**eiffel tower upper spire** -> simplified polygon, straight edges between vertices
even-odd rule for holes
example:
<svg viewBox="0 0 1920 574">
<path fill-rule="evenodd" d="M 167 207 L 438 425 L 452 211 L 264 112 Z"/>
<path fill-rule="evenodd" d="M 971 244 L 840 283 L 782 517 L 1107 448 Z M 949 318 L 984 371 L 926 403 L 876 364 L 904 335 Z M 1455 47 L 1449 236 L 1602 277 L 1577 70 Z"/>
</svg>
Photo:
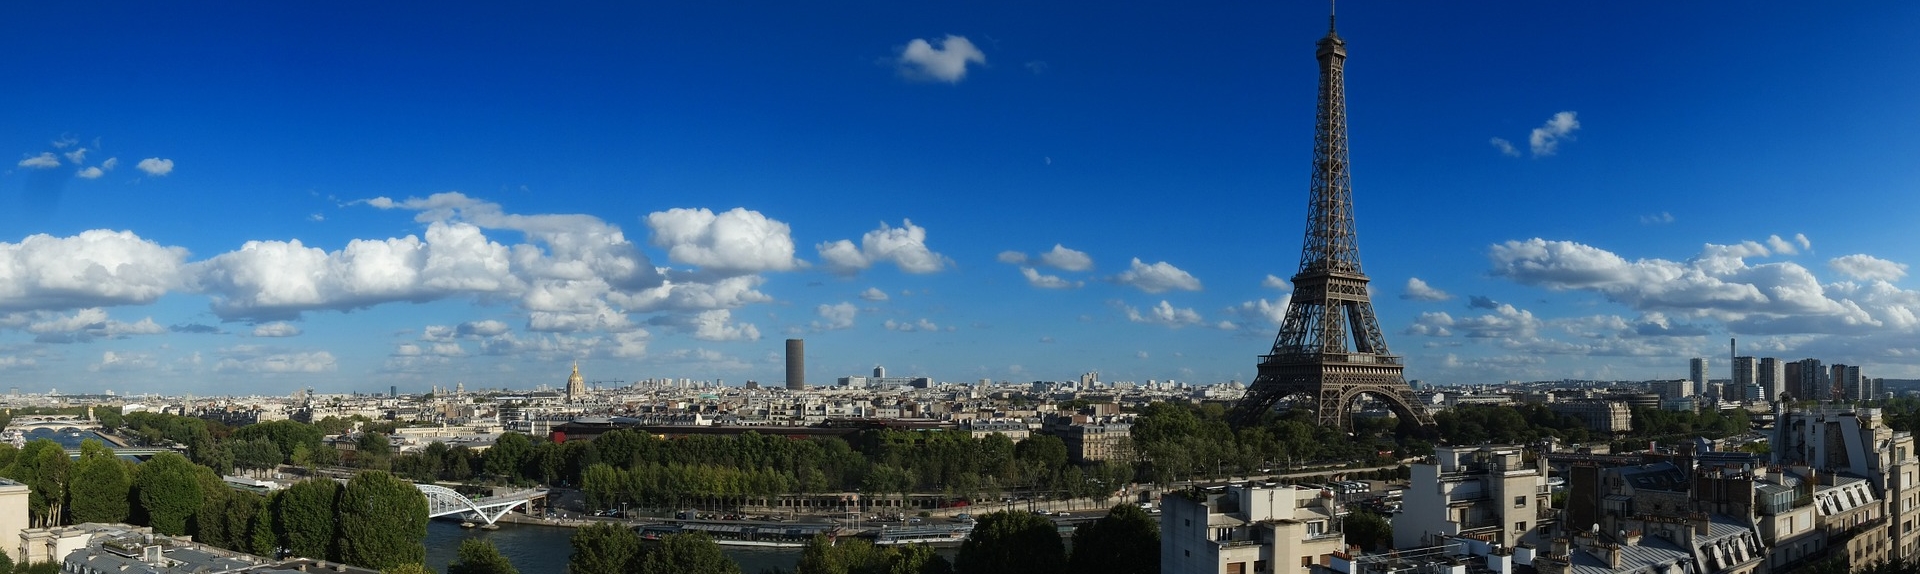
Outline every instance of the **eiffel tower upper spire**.
<svg viewBox="0 0 1920 574">
<path fill-rule="evenodd" d="M 1315 144 L 1306 235 L 1302 248 L 1300 273 L 1325 272 L 1361 275 L 1361 271 L 1352 211 L 1352 190 L 1348 156 L 1348 141 L 1344 87 L 1345 42 L 1336 33 L 1331 15 L 1328 34 L 1317 42 L 1316 56 L 1320 68 L 1317 104 Z"/>
</svg>

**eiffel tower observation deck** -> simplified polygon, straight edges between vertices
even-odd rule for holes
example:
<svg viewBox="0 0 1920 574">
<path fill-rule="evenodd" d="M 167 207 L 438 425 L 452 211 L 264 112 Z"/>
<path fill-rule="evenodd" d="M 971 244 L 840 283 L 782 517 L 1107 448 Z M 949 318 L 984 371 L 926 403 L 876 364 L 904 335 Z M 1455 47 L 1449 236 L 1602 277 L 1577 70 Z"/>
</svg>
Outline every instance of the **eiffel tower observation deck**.
<svg viewBox="0 0 1920 574">
<path fill-rule="evenodd" d="M 1331 16 L 1329 32 L 1316 43 L 1319 74 L 1314 154 L 1310 186 L 1307 227 L 1298 272 L 1290 279 L 1296 288 L 1270 353 L 1260 356 L 1257 377 L 1229 416 L 1236 426 L 1256 424 L 1285 399 L 1296 405 L 1311 405 L 1321 426 L 1351 429 L 1351 412 L 1362 395 L 1383 401 L 1403 422 L 1430 430 L 1435 423 L 1404 380 L 1402 358 L 1391 353 L 1374 314 L 1367 286 L 1369 280 L 1361 268 L 1353 208 L 1344 90 L 1345 41 L 1336 34 Z"/>
</svg>

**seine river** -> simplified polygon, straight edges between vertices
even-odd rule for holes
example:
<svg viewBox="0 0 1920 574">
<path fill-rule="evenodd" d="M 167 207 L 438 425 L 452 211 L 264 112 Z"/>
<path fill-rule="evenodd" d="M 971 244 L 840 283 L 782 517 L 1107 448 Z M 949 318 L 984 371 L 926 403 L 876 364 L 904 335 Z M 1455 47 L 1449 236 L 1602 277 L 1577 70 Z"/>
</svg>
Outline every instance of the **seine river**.
<svg viewBox="0 0 1920 574">
<path fill-rule="evenodd" d="M 573 529 L 569 528 L 535 525 L 502 523 L 499 530 L 462 529 L 457 523 L 437 520 L 430 522 L 425 543 L 427 547 L 427 567 L 436 572 L 444 572 L 447 564 L 455 560 L 460 543 L 469 537 L 490 540 L 500 552 L 513 563 L 520 574 L 565 574 L 571 548 L 569 542 Z M 740 565 L 743 574 L 758 574 L 772 567 L 790 571 L 796 566 L 801 554 L 799 549 L 771 549 L 723 547 L 727 555 Z"/>
</svg>

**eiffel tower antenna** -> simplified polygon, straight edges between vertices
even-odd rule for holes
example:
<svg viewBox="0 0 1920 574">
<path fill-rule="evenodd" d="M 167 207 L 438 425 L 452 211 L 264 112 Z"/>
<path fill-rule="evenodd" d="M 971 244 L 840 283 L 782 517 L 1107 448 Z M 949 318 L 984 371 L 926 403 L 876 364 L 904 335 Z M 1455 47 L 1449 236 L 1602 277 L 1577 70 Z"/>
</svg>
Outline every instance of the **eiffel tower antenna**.
<svg viewBox="0 0 1920 574">
<path fill-rule="evenodd" d="M 1282 400 L 1291 397 L 1301 404 L 1312 404 L 1319 425 L 1350 430 L 1352 404 L 1363 394 L 1384 401 L 1403 422 L 1431 429 L 1435 423 L 1404 380 L 1402 358 L 1390 353 L 1371 305 L 1367 278 L 1361 267 L 1354 222 L 1344 90 L 1345 41 L 1334 32 L 1331 13 L 1329 33 L 1316 43 L 1319 75 L 1313 167 L 1311 176 L 1307 227 L 1298 272 L 1290 279 L 1296 288 L 1270 354 L 1260 356 L 1257 377 L 1229 417 L 1238 426 L 1256 424 Z"/>
</svg>

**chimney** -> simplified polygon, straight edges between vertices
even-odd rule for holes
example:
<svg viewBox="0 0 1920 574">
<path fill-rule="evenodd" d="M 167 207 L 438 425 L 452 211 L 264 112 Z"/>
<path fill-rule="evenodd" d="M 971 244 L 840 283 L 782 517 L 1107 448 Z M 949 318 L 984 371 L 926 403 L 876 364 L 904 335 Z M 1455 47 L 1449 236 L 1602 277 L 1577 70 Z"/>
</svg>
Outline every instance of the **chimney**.
<svg viewBox="0 0 1920 574">
<path fill-rule="evenodd" d="M 1689 520 L 1691 524 L 1695 529 L 1695 536 L 1700 536 L 1705 535 L 1709 532 L 1711 521 L 1709 515 L 1703 512 L 1697 512 L 1689 515 Z"/>
<path fill-rule="evenodd" d="M 1616 570 L 1620 568 L 1620 560 L 1623 553 L 1619 544 L 1608 544 L 1606 547 L 1607 560 L 1611 568 Z"/>
</svg>

